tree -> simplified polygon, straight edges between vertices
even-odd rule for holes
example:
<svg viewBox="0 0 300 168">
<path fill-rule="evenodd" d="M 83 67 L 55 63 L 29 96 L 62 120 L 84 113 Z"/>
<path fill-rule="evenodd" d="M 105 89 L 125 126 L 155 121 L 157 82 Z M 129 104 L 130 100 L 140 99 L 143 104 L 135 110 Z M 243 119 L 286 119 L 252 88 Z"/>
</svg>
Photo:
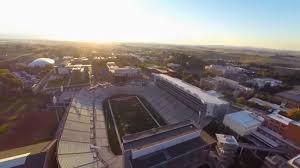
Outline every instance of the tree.
<svg viewBox="0 0 300 168">
<path fill-rule="evenodd" d="M 236 103 L 241 104 L 245 104 L 246 103 L 246 99 L 244 97 L 240 97 L 236 99 Z"/>
<path fill-rule="evenodd" d="M 10 70 L 4 69 L 0 69 L 0 80 L 3 85 L 9 87 L 9 88 L 13 88 L 15 89 L 21 87 L 22 87 L 22 81 L 12 73 L 10 72 L 8 71 Z"/>
<path fill-rule="evenodd" d="M 8 99 L 7 98 L 9 97 L 10 93 L 16 93 L 23 85 L 22 81 L 7 69 L 0 69 L 0 91 L 1 93 L 0 98 Z"/>
<path fill-rule="evenodd" d="M 194 77 L 193 76 L 193 75 L 188 73 L 184 71 L 182 73 L 182 77 L 181 75 L 182 80 L 189 83 L 193 82 Z"/>
<path fill-rule="evenodd" d="M 294 120 L 300 120 L 300 108 L 291 108 L 293 109 L 289 109 L 287 113 L 287 117 L 288 117 Z"/>
</svg>

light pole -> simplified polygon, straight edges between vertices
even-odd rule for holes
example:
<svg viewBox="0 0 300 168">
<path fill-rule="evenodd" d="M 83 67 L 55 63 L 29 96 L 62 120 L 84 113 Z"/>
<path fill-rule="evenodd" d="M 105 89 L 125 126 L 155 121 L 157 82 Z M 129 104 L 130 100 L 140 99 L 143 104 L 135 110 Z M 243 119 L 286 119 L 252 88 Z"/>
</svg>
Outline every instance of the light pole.
<svg viewBox="0 0 300 168">
<path fill-rule="evenodd" d="M 59 122 L 59 118 L 56 106 L 57 100 L 56 95 L 55 97 L 54 95 L 52 100 L 54 105 L 56 116 L 58 124 Z"/>
<path fill-rule="evenodd" d="M 63 85 L 61 85 L 60 88 L 61 93 L 63 93 L 63 89 L 64 89 Z"/>
</svg>

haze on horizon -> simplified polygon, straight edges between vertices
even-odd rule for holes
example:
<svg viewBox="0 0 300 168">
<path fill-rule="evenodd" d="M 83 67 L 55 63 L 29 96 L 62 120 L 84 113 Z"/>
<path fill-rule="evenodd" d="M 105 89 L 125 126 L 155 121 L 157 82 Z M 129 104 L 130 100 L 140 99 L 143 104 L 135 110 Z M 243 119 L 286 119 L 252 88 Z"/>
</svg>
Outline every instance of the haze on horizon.
<svg viewBox="0 0 300 168">
<path fill-rule="evenodd" d="M 28 0 L 24 1 L 16 0 L 0 0 L 0 34 L 19 34 L 44 37 L 49 39 L 66 40 L 94 41 L 99 42 L 147 42 L 181 44 L 206 45 L 216 45 L 247 46 L 280 49 L 300 50 L 300 1 L 288 0 L 283 1 L 265 0 L 264 1 L 258 0 L 245 1 L 241 0 L 190 0 L 186 1 L 182 0 L 106 0 L 36 0 Z"/>
</svg>

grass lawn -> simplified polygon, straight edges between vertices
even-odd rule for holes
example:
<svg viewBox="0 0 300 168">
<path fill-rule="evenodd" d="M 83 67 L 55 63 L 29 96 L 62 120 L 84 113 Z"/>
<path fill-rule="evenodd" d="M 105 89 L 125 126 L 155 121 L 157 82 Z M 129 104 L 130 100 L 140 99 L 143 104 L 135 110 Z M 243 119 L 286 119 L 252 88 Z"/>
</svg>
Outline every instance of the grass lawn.
<svg viewBox="0 0 300 168">
<path fill-rule="evenodd" d="M 22 100 L 20 99 L 18 99 L 14 101 L 10 101 L 2 102 L 0 106 L 0 113 L 7 112 L 7 111 L 11 111 L 15 108 L 19 106 L 22 102 Z"/>
<path fill-rule="evenodd" d="M 7 124 L 1 124 L 0 127 L 0 134 L 4 133 L 9 129 L 10 125 L 6 123 Z"/>
<path fill-rule="evenodd" d="M 0 150 L 4 150 L 12 148 L 19 147 L 36 143 L 47 140 L 52 139 L 57 127 L 57 123 L 54 111 L 47 111 L 45 107 L 46 102 L 50 101 L 50 98 L 44 95 L 23 95 L 18 98 L 14 100 L 9 100 L 0 103 Z"/>
<path fill-rule="evenodd" d="M 26 100 L 20 98 L 14 101 L 10 101 L 4 102 L 1 104 L 1 108 L 0 113 L 2 114 L 0 117 L 0 134 L 2 134 L 9 130 L 9 129 L 15 122 L 21 114 L 27 110 L 28 106 Z"/>
</svg>

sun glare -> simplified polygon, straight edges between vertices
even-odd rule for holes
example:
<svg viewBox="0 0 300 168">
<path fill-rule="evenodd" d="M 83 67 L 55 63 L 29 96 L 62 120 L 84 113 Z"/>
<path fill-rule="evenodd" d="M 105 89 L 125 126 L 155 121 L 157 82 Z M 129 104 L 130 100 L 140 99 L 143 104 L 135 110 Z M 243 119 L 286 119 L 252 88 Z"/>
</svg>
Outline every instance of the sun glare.
<svg viewBox="0 0 300 168">
<path fill-rule="evenodd" d="M 146 10 L 141 1 L 133 0 L 121 0 L 123 1 L 111 0 L 107 1 L 103 0 L 90 0 L 80 1 L 62 0 L 43 1 L 33 0 L 21 1 L 11 0 L 10 2 L 6 2 L 8 7 L 4 8 L 2 12 L 11 15 L 8 17 L 0 16 L 0 18 L 11 24 L 1 25 L 2 29 L 11 29 L 15 23 L 22 24 L 22 31 L 34 34 L 39 34 L 50 38 L 66 40 L 74 40 L 97 41 L 105 42 L 110 41 L 144 41 L 149 42 L 153 41 L 160 42 L 162 37 L 167 41 L 171 41 L 189 38 L 193 35 L 194 37 L 196 31 L 191 29 L 182 23 L 178 23 L 175 18 L 153 11 L 150 13 Z M 13 8 L 20 12 L 16 13 L 7 10 Z M 21 5 L 15 6 L 16 2 Z"/>
</svg>

